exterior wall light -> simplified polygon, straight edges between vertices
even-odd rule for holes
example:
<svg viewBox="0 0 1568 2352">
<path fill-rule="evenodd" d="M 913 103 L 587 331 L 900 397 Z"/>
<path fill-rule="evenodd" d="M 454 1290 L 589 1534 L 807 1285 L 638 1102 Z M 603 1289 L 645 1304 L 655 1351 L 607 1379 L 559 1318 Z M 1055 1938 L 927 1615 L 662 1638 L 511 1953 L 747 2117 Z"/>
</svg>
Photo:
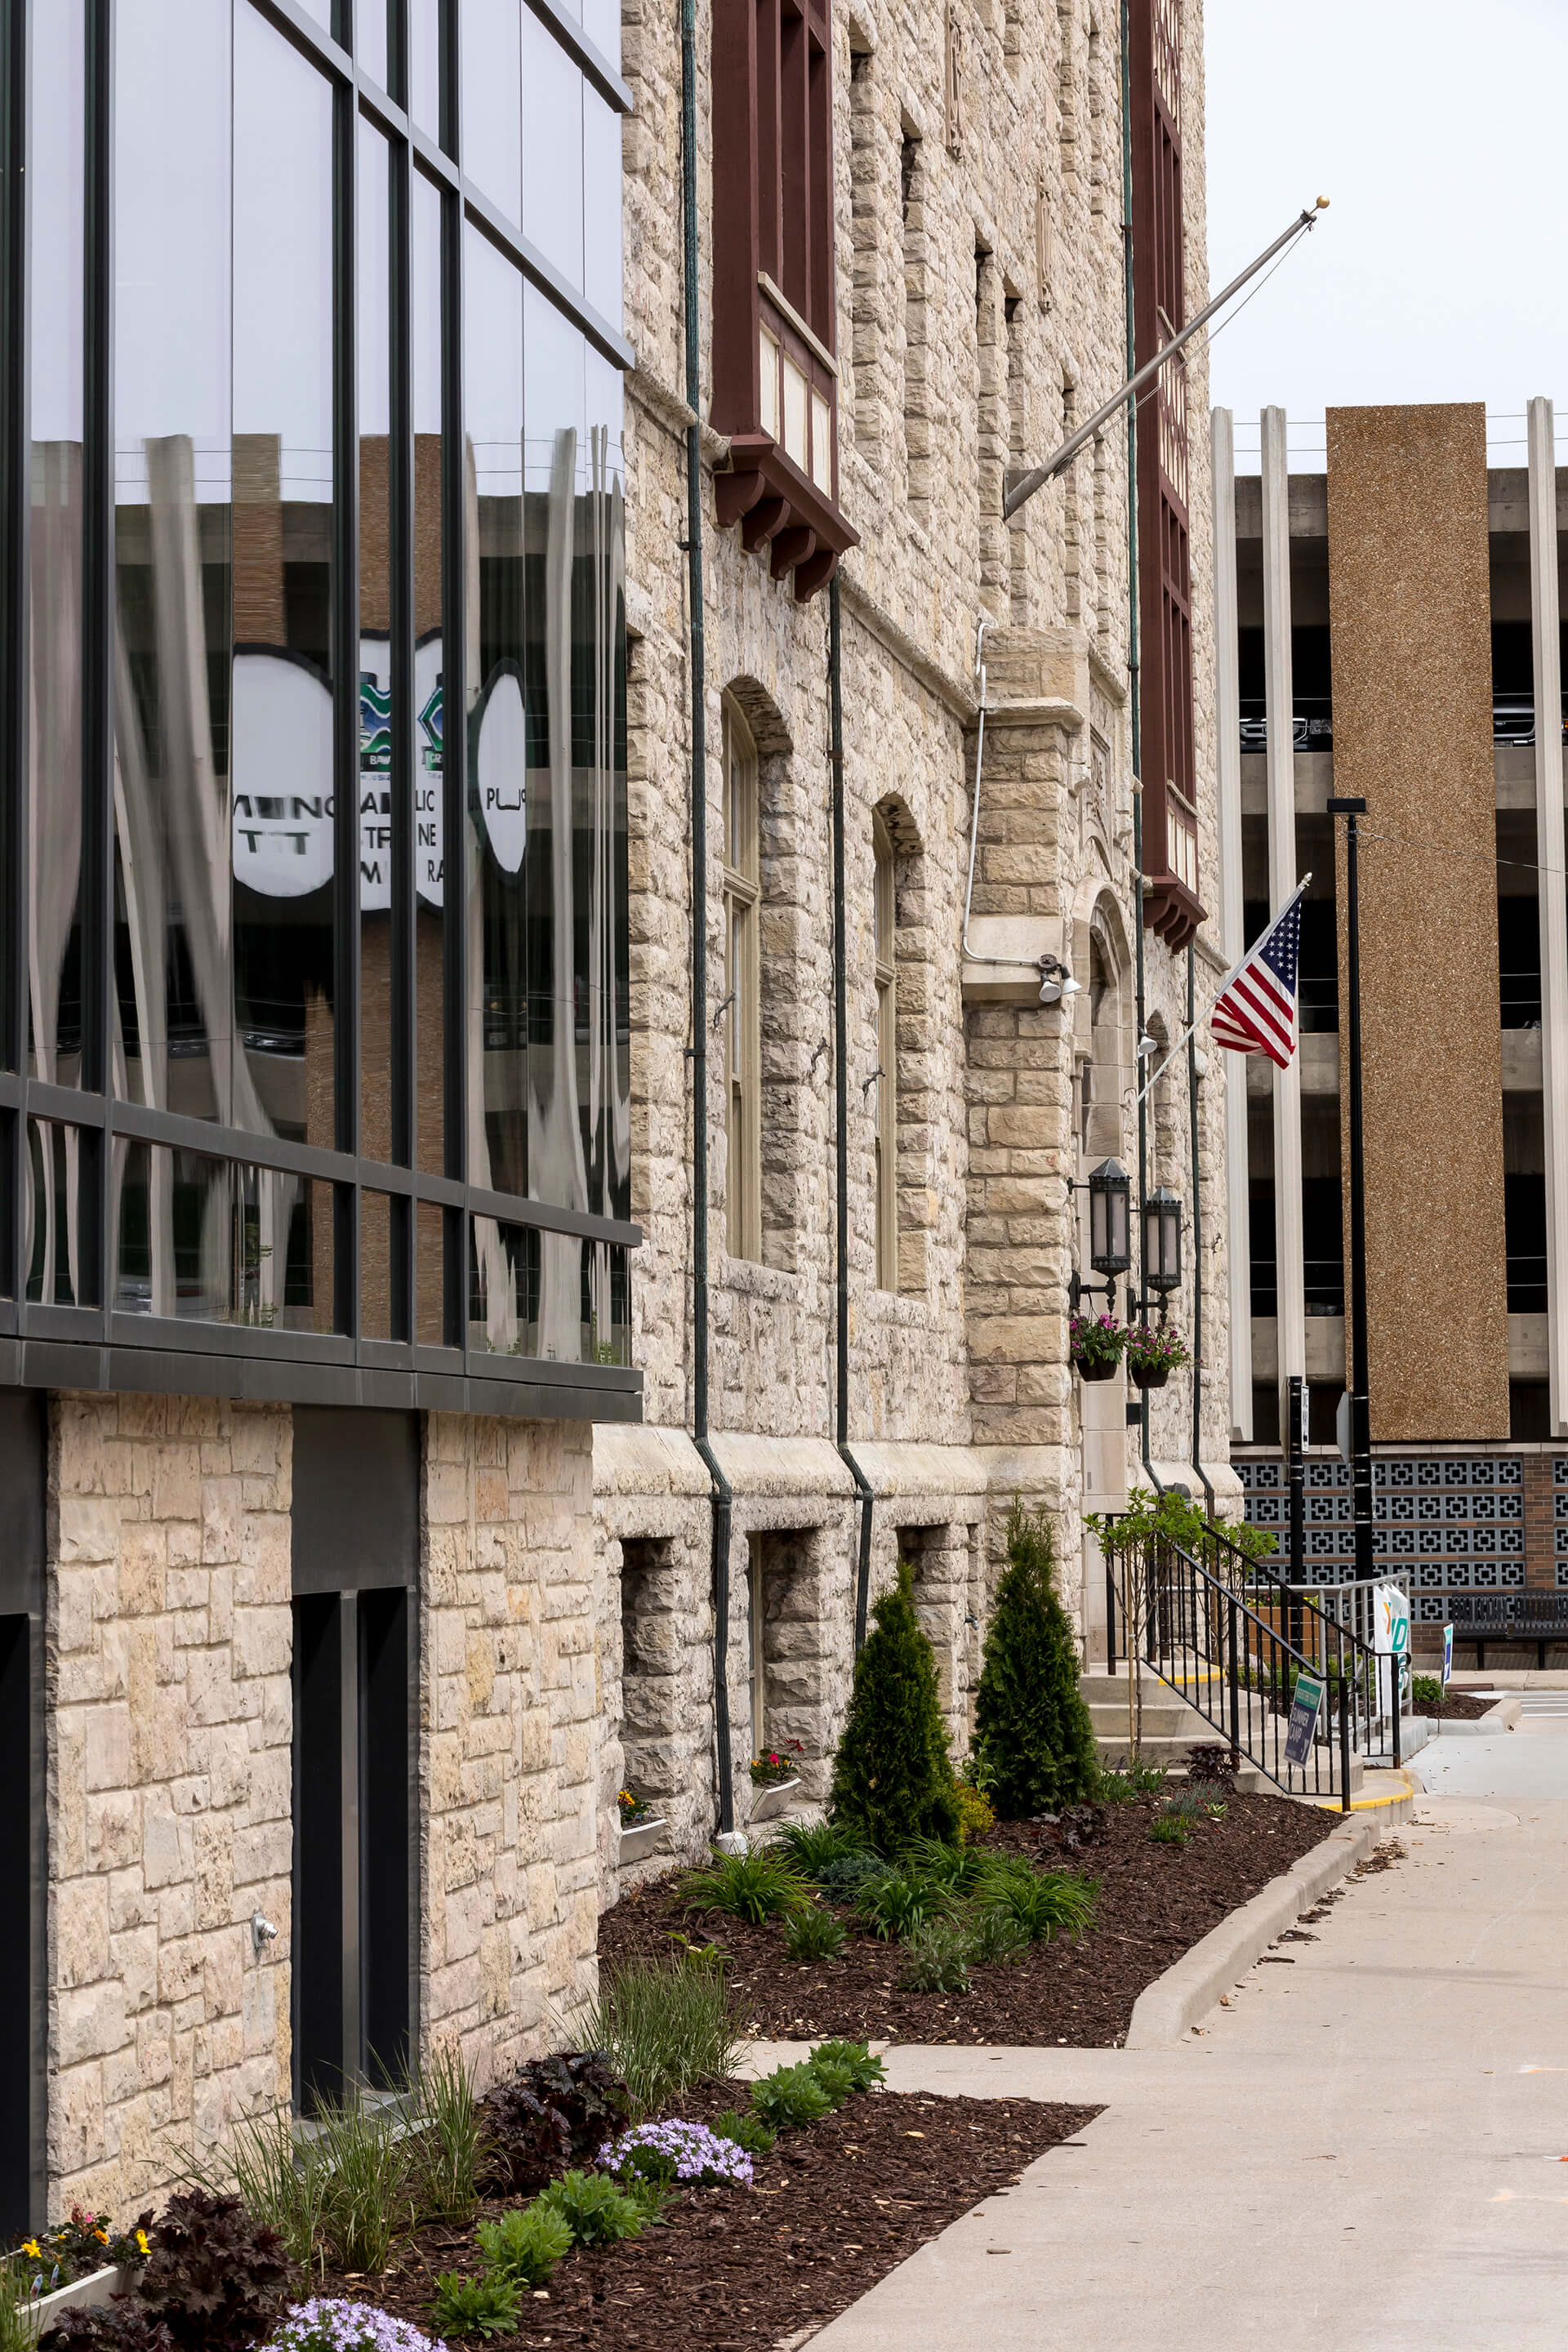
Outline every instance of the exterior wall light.
<svg viewBox="0 0 1568 2352">
<path fill-rule="evenodd" d="M 1182 1286 L 1182 1202 L 1178 1197 L 1163 1185 L 1147 1197 L 1143 1208 L 1143 1277 L 1146 1287 L 1159 1298 L 1163 1307 L 1165 1296 Z"/>
<path fill-rule="evenodd" d="M 1058 1004 L 1066 997 L 1081 992 L 1081 984 L 1073 978 L 1067 964 L 1054 955 L 1047 953 L 1039 957 L 1038 963 L 1041 978 L 1039 1003 L 1043 1005 Z"/>
<path fill-rule="evenodd" d="M 1090 1263 L 1096 1273 L 1113 1278 L 1130 1270 L 1132 1262 L 1130 1243 L 1130 1177 L 1114 1157 L 1092 1169 L 1086 1182 L 1089 1196 Z"/>
</svg>

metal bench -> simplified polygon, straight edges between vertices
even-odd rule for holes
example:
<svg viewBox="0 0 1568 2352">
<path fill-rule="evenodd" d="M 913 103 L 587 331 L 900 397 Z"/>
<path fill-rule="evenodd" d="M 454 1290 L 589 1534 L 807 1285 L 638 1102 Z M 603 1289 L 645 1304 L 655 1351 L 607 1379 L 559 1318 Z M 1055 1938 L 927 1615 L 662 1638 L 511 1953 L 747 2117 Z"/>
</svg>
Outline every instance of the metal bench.
<svg viewBox="0 0 1568 2352">
<path fill-rule="evenodd" d="M 1486 1642 L 1536 1641 L 1539 1668 L 1544 1669 L 1547 1641 L 1568 1642 L 1568 1591 L 1512 1591 L 1451 1595 L 1449 1612 L 1456 1641 L 1475 1641 L 1478 1670 L 1484 1670 Z"/>
</svg>

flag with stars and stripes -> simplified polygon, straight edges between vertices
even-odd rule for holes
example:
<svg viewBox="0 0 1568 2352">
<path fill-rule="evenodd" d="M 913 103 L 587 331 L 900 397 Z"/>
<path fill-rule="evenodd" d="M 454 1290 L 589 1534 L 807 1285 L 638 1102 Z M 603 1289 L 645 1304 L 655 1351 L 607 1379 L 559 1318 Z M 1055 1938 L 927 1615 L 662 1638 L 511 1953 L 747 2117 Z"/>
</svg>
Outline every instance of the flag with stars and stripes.
<svg viewBox="0 0 1568 2352">
<path fill-rule="evenodd" d="M 1285 907 L 1228 976 L 1210 1012 L 1214 1043 L 1226 1049 L 1245 1054 L 1265 1052 L 1281 1069 L 1289 1066 L 1298 1044 L 1297 996 L 1301 899 L 1307 884 L 1302 883 Z"/>
</svg>

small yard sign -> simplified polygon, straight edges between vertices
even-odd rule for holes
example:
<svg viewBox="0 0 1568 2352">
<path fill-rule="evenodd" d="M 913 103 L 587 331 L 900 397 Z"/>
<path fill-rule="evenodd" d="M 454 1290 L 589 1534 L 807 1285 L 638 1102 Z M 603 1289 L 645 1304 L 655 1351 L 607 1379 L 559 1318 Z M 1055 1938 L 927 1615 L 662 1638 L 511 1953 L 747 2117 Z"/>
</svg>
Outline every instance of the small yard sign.
<svg viewBox="0 0 1568 2352">
<path fill-rule="evenodd" d="M 1298 1676 L 1294 1688 L 1286 1742 L 1287 1763 L 1299 1767 L 1304 1766 L 1310 1751 L 1321 1702 L 1323 1685 L 1321 1679 L 1304 1670 Z"/>
<path fill-rule="evenodd" d="M 1449 1622 L 1444 1626 L 1442 1684 L 1445 1689 L 1450 1682 L 1452 1671 L 1454 1631 L 1453 1623 Z"/>
</svg>

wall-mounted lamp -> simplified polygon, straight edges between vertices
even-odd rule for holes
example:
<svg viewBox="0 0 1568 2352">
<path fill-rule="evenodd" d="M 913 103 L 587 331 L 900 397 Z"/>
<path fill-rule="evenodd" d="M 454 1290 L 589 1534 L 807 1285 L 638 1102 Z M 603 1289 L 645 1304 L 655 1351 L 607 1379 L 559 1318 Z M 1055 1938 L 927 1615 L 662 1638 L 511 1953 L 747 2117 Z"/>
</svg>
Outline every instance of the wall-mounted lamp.
<svg viewBox="0 0 1568 2352">
<path fill-rule="evenodd" d="M 1182 1286 L 1182 1203 L 1178 1196 L 1163 1185 L 1148 1197 L 1143 1207 L 1143 1278 L 1146 1287 L 1157 1296 L 1163 1307 L 1165 1296 Z"/>
<path fill-rule="evenodd" d="M 1082 1187 L 1089 1195 L 1089 1258 L 1092 1270 L 1107 1278 L 1101 1283 L 1085 1283 L 1075 1270 L 1069 1285 L 1071 1309 L 1076 1314 L 1083 1295 L 1104 1290 L 1110 1310 L 1113 1312 L 1116 1280 L 1131 1269 L 1130 1202 L 1131 1181 L 1126 1170 L 1112 1157 L 1093 1169 Z"/>
<path fill-rule="evenodd" d="M 1043 1005 L 1058 1004 L 1066 997 L 1081 992 L 1081 984 L 1073 978 L 1067 964 L 1049 952 L 1041 954 L 1038 960 L 1041 981 L 1038 1002 Z"/>
</svg>

